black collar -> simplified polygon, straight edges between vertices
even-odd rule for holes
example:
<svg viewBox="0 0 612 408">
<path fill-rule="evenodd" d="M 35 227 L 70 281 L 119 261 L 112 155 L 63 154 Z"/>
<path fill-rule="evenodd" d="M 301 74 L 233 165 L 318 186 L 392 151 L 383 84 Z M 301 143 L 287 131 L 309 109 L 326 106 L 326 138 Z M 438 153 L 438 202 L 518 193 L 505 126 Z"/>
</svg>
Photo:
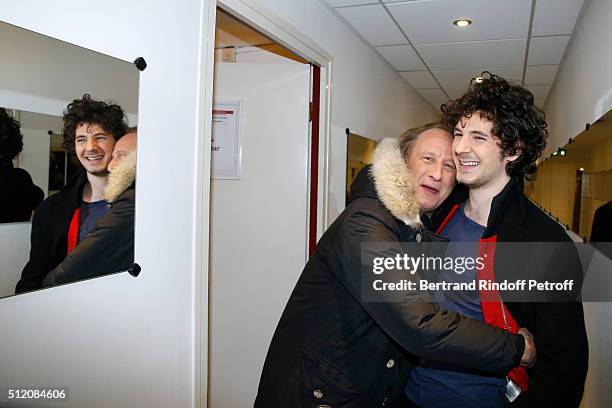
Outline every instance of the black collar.
<svg viewBox="0 0 612 408">
<path fill-rule="evenodd" d="M 374 198 L 378 198 L 374 182 L 372 178 L 370 173 L 372 165 L 368 165 L 363 168 L 360 171 L 353 181 L 351 185 L 349 202 L 351 202 L 357 198 L 362 197 Z"/>
<path fill-rule="evenodd" d="M 524 184 L 521 177 L 512 177 L 502 191 L 493 198 L 487 223 L 487 227 L 483 235 L 484 238 L 502 234 L 509 239 L 508 233 L 512 231 L 512 240 L 522 241 L 526 235 L 525 214 L 525 197 L 523 193 Z M 432 226 L 436 229 L 440 226 L 453 207 L 466 201 L 469 195 L 469 189 L 465 186 L 459 183 L 453 190 L 451 194 L 436 211 L 432 218 Z"/>
<path fill-rule="evenodd" d="M 61 194 L 72 203 L 73 208 L 81 208 L 83 190 L 87 182 L 87 178 L 85 170 L 81 169 L 77 174 L 72 177 L 62 189 L 60 193 Z"/>
</svg>

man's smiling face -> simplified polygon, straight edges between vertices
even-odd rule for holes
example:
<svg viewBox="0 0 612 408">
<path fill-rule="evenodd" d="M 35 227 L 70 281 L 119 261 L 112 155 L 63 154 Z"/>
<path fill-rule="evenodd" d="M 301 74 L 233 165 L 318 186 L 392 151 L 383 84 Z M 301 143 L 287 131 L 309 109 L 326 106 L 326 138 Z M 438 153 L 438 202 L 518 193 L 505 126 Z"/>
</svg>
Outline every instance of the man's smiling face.
<svg viewBox="0 0 612 408">
<path fill-rule="evenodd" d="M 87 172 L 96 175 L 102 175 L 106 174 L 108 165 L 111 159 L 115 141 L 113 135 L 105 131 L 100 125 L 96 124 L 82 123 L 77 126 L 75 132 L 75 151 L 78 159 Z"/>
<path fill-rule="evenodd" d="M 440 129 L 429 129 L 420 134 L 411 149 L 407 163 L 414 181 L 415 197 L 423 212 L 427 213 L 436 209 L 449 195 L 455 183 L 455 167 L 452 154 L 452 137 L 447 131 Z"/>
<path fill-rule="evenodd" d="M 476 111 L 469 117 L 462 117 L 458 122 L 454 130 L 453 151 L 454 158 L 457 169 L 457 181 L 464 184 L 470 188 L 476 188 L 505 182 L 509 177 L 506 172 L 506 164 L 510 161 L 516 159 L 517 156 L 503 157 L 501 148 L 499 144 L 499 138 L 492 133 L 493 123 Z"/>
</svg>

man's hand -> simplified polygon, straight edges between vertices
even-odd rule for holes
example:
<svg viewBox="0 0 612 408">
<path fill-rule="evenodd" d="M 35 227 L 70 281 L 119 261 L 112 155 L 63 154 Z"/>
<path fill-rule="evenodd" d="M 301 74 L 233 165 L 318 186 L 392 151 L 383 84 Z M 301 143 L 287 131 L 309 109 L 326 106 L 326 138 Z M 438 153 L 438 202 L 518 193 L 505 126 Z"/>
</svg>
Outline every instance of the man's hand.
<svg viewBox="0 0 612 408">
<path fill-rule="evenodd" d="M 536 349 L 533 335 L 525 328 L 520 328 L 518 333 L 524 337 L 525 343 L 525 347 L 523 355 L 520 362 L 520 365 L 525 367 L 530 368 L 535 364 L 536 358 Z"/>
</svg>

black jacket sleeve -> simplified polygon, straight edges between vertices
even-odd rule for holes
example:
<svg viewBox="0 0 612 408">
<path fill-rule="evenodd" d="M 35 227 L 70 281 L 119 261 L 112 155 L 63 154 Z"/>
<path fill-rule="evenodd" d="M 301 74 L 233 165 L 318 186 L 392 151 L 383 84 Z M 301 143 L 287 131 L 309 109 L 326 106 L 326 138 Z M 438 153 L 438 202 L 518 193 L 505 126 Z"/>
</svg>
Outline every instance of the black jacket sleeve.
<svg viewBox="0 0 612 408">
<path fill-rule="evenodd" d="M 113 203 L 109 212 L 99 220 L 95 227 L 56 268 L 49 272 L 42 283 L 44 287 L 72 282 L 126 270 L 133 265 L 134 243 L 134 189 L 130 189 L 124 193 Z"/>
<path fill-rule="evenodd" d="M 344 222 L 335 245 L 328 257 L 328 261 L 334 273 L 353 296 L 382 330 L 407 351 L 417 356 L 430 360 L 447 363 L 459 367 L 497 375 L 503 375 L 520 362 L 525 346 L 523 336 L 510 334 L 502 330 L 454 312 L 445 311 L 434 303 L 423 301 L 416 297 L 412 299 L 408 298 L 401 302 L 363 302 L 361 296 L 361 244 L 367 242 L 399 243 L 398 235 L 373 212 L 360 210 L 350 215 Z"/>
<path fill-rule="evenodd" d="M 42 189 L 34 184 L 30 174 L 26 171 L 22 169 L 15 169 L 22 171 L 22 179 L 23 177 L 22 187 L 23 191 L 20 192 L 24 201 L 24 203 L 30 212 L 34 210 L 37 205 L 41 203 L 44 197 L 44 193 Z"/>
<path fill-rule="evenodd" d="M 52 234 L 43 210 L 35 212 L 32 220 L 31 231 L 31 243 L 29 260 L 24 268 L 20 279 L 16 286 L 15 293 L 21 293 L 42 288 L 43 280 L 48 271 L 50 261 L 52 257 L 52 242 L 50 238 Z"/>
</svg>

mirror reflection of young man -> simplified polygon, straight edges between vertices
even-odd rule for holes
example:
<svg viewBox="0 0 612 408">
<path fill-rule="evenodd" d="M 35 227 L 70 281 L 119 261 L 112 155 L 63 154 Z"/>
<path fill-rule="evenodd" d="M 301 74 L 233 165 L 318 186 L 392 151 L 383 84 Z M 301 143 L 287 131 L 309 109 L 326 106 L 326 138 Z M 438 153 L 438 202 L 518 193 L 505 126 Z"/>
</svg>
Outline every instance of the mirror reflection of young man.
<svg viewBox="0 0 612 408">
<path fill-rule="evenodd" d="M 108 212 L 107 203 L 104 199 L 104 193 L 107 182 L 107 167 L 110 161 L 115 142 L 125 134 L 127 127 L 123 110 L 117 105 L 94 100 L 86 93 L 82 99 L 74 100 L 64 112 L 63 146 L 79 161 L 83 170 L 66 184 L 60 192 L 46 199 L 37 209 L 33 217 L 32 224 L 30 258 L 16 287 L 16 294 L 41 288 L 44 277 L 63 260 L 66 256 L 93 228 L 99 219 Z"/>
<path fill-rule="evenodd" d="M 412 364 L 407 352 L 432 359 L 452 362 L 459 366 L 478 369 L 488 373 L 503 373 L 520 363 L 530 365 L 536 356 L 531 338 L 512 334 L 458 314 L 442 311 L 434 303 L 408 299 L 401 302 L 366 302 L 361 299 L 361 266 L 362 244 L 376 242 L 398 248 L 400 242 L 430 241 L 434 238 L 422 228 L 420 217 L 423 212 L 431 212 L 447 198 L 455 182 L 455 167 L 451 153 L 452 135 L 440 125 L 433 124 L 407 131 L 400 139 L 384 139 L 376 149 L 373 164 L 360 172 L 351 187 L 351 202 L 318 242 L 315 252 L 310 258 L 285 308 L 269 348 L 260 381 L 255 407 L 376 407 L 389 406 L 400 397 Z"/>
<path fill-rule="evenodd" d="M 43 287 L 52 286 L 100 276 L 111 273 L 126 270 L 134 264 L 134 228 L 136 155 L 137 137 L 135 128 L 129 128 L 128 133 L 115 143 L 111 161 L 108 165 L 109 175 L 104 197 L 111 207 L 109 213 L 100 218 L 95 227 L 56 268 L 49 272 L 43 282 Z"/>
<path fill-rule="evenodd" d="M 472 242 L 476 252 L 484 248 L 493 267 L 488 276 L 472 270 L 472 279 L 512 280 L 517 273 L 517 258 L 524 254 L 511 254 L 497 242 L 532 242 L 569 243 L 570 239 L 562 228 L 527 199 L 523 192 L 523 177 L 534 170 L 536 161 L 544 148 L 547 134 L 543 113 L 533 103 L 533 94 L 494 75 L 484 73 L 480 81 L 475 81 L 464 96 L 443 106 L 442 122 L 454 130 L 453 151 L 459 184 L 434 221 L 438 233 L 465 248 Z M 504 407 L 518 394 L 511 407 L 578 407 L 582 396 L 588 361 L 588 348 L 582 306 L 580 302 L 506 303 L 495 293 L 496 300 L 483 301 L 483 292 L 474 296 L 454 296 L 442 305 L 448 310 L 457 311 L 513 332 L 524 326 L 534 335 L 538 356 L 535 366 L 514 368 L 505 376 L 494 377 L 473 371 L 453 370 L 427 360 L 412 372 L 406 390 L 407 398 L 420 407 Z M 564 256 L 554 257 L 546 263 L 546 277 L 553 280 L 562 273 L 563 266 L 575 273 L 576 281 L 581 279 L 581 269 L 577 254 L 566 250 Z M 439 279 L 453 282 L 464 279 L 451 271 Z M 481 340 L 474 335 L 473 341 L 477 343 Z M 510 398 L 505 397 L 508 389 Z"/>
</svg>

